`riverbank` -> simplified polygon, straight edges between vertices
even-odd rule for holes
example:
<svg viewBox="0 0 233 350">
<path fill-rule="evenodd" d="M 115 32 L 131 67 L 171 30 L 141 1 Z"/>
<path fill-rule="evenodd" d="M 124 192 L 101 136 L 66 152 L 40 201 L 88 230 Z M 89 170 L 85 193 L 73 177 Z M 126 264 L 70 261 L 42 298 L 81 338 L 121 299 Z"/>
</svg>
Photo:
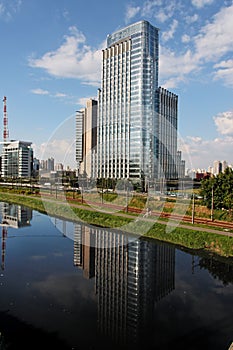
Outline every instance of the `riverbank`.
<svg viewBox="0 0 233 350">
<path fill-rule="evenodd" d="M 82 221 L 97 226 L 120 229 L 130 233 L 163 241 L 185 247 L 190 249 L 207 251 L 225 257 L 233 257 L 233 233 L 220 230 L 215 230 L 209 227 L 203 227 L 192 225 L 185 225 L 180 222 L 162 220 L 157 218 L 149 217 L 137 216 L 133 214 L 118 212 L 111 213 L 101 212 L 83 203 L 69 203 L 66 201 L 61 201 L 55 198 L 42 198 L 36 195 L 22 195 L 4 192 L 0 192 L 0 201 L 3 201 L 28 206 L 33 209 L 44 213 L 50 216 L 58 217 L 77 222 Z"/>
</svg>

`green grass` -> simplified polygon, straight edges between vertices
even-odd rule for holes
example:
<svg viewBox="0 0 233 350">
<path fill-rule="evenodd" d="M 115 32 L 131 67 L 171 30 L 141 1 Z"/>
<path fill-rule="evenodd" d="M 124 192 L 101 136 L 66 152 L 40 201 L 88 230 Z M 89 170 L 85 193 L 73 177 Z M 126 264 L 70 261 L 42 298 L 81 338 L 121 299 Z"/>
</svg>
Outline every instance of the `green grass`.
<svg viewBox="0 0 233 350">
<path fill-rule="evenodd" d="M 156 226 L 153 226 L 146 235 L 148 237 L 157 239 L 172 243 L 186 247 L 192 249 L 198 250 L 202 249 L 205 250 L 210 251 L 219 255 L 229 257 L 233 257 L 233 237 L 225 236 L 213 233 L 210 233 L 202 231 L 195 231 L 179 227 L 175 228 L 172 232 L 166 232 L 166 226 L 160 224 L 156 224 Z"/>
<path fill-rule="evenodd" d="M 153 226 L 148 228 L 148 223 L 141 220 L 136 221 L 134 216 L 130 218 L 90 210 L 76 207 L 73 207 L 66 202 L 62 204 L 55 201 L 43 201 L 39 198 L 31 195 L 18 196 L 12 193 L 0 192 L 0 201 L 3 201 L 28 206 L 33 209 L 52 216 L 59 217 L 78 222 L 79 221 L 83 221 L 87 223 L 103 227 L 115 228 L 119 228 L 123 227 L 124 230 L 136 235 L 143 236 L 171 243 L 188 248 L 198 250 L 205 250 L 226 257 L 233 257 L 233 237 L 219 235 L 202 231 L 195 231 L 191 229 L 186 229 L 179 227 L 177 227 L 172 230 L 167 230 L 167 225 L 160 223 L 153 224 Z"/>
</svg>

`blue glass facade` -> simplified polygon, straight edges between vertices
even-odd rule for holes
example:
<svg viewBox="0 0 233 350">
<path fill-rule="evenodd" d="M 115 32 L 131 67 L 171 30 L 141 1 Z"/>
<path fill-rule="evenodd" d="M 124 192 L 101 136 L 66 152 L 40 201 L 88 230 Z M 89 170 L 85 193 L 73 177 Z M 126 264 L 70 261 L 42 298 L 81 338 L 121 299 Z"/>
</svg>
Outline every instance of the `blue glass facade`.
<svg viewBox="0 0 233 350">
<path fill-rule="evenodd" d="M 159 105 L 160 101 L 158 88 L 159 30 L 146 21 L 140 21 L 112 34 L 107 36 L 107 48 L 103 50 L 102 69 L 102 85 L 99 91 L 98 103 L 97 140 L 97 176 L 105 178 L 117 178 L 140 179 L 145 178 L 154 179 L 161 175 L 158 164 L 161 158 L 159 154 L 162 150 L 159 139 L 160 123 L 161 119 L 158 114 L 161 109 Z M 177 119 L 177 112 L 173 117 Z M 163 138 L 161 142 L 167 142 Z"/>
</svg>

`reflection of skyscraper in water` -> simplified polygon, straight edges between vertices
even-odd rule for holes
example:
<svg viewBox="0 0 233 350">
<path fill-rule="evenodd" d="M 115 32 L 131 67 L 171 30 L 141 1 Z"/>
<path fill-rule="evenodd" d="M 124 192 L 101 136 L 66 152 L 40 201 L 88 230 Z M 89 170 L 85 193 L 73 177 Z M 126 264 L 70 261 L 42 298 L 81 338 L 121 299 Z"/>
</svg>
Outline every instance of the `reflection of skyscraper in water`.
<svg viewBox="0 0 233 350">
<path fill-rule="evenodd" d="M 1 267 L 3 271 L 5 267 L 6 242 L 7 236 L 7 228 L 9 227 L 18 228 L 26 226 L 30 226 L 30 222 L 32 218 L 32 210 L 29 208 L 22 206 L 14 204 L 5 203 L 1 202 L 0 205 L 1 205 L 0 209 L 1 221 L 0 225 L 2 226 L 2 244 L 1 251 L 2 249 L 1 256 Z"/>
<path fill-rule="evenodd" d="M 147 339 L 155 333 L 151 329 L 153 323 L 153 319 L 155 315 L 155 307 L 157 302 L 171 292 L 175 287 L 175 248 L 162 244 L 156 244 L 152 241 L 140 239 L 136 240 L 128 235 L 121 232 L 107 229 L 85 227 L 84 225 L 77 225 L 76 229 L 75 252 L 76 265 L 82 266 L 81 262 L 88 261 L 83 257 L 84 249 L 81 244 L 88 238 L 83 239 L 88 232 L 89 236 L 88 241 L 92 240 L 92 247 L 95 245 L 95 263 L 92 259 L 92 271 L 95 264 L 96 292 L 98 299 L 98 319 L 100 331 L 105 337 L 109 337 L 115 342 L 121 344 L 130 344 L 128 343 L 140 344 L 140 340 Z M 90 244 L 87 248 L 91 249 Z"/>
<path fill-rule="evenodd" d="M 140 240 L 130 243 L 128 247 L 128 274 L 127 278 L 128 282 L 127 309 L 127 340 L 133 341 L 138 344 L 140 344 L 140 339 L 149 339 L 153 334 L 152 328 L 154 323 L 153 321 L 155 314 L 155 306 L 157 302 L 171 292 L 175 287 L 175 249 L 163 244 L 155 244 L 150 241 L 141 239 Z"/>
<path fill-rule="evenodd" d="M 32 209 L 29 208 L 24 206 L 13 204 L 5 203 L 1 203 L 1 212 L 2 224 L 4 223 L 9 226 L 11 227 L 18 228 L 28 226 L 30 226 L 30 222 L 32 218 Z"/>
<path fill-rule="evenodd" d="M 94 237 L 94 233 L 92 231 L 91 233 L 91 228 L 87 226 L 78 224 L 75 224 L 74 235 L 74 265 L 82 268 L 84 272 L 84 277 L 87 278 L 91 278 L 95 276 L 95 251 L 94 244 L 95 242 L 93 241 Z"/>
</svg>

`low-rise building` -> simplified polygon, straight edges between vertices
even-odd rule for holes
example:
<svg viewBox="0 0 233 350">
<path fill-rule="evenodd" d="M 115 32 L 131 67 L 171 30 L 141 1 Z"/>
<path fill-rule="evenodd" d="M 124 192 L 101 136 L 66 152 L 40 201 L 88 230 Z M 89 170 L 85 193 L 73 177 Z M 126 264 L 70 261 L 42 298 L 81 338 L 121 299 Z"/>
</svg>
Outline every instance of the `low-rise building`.
<svg viewBox="0 0 233 350">
<path fill-rule="evenodd" d="M 33 166 L 33 150 L 31 146 L 32 143 L 30 142 L 15 140 L 11 140 L 3 144 L 2 155 L 1 174 L 2 178 L 28 178 L 32 176 Z"/>
</svg>

